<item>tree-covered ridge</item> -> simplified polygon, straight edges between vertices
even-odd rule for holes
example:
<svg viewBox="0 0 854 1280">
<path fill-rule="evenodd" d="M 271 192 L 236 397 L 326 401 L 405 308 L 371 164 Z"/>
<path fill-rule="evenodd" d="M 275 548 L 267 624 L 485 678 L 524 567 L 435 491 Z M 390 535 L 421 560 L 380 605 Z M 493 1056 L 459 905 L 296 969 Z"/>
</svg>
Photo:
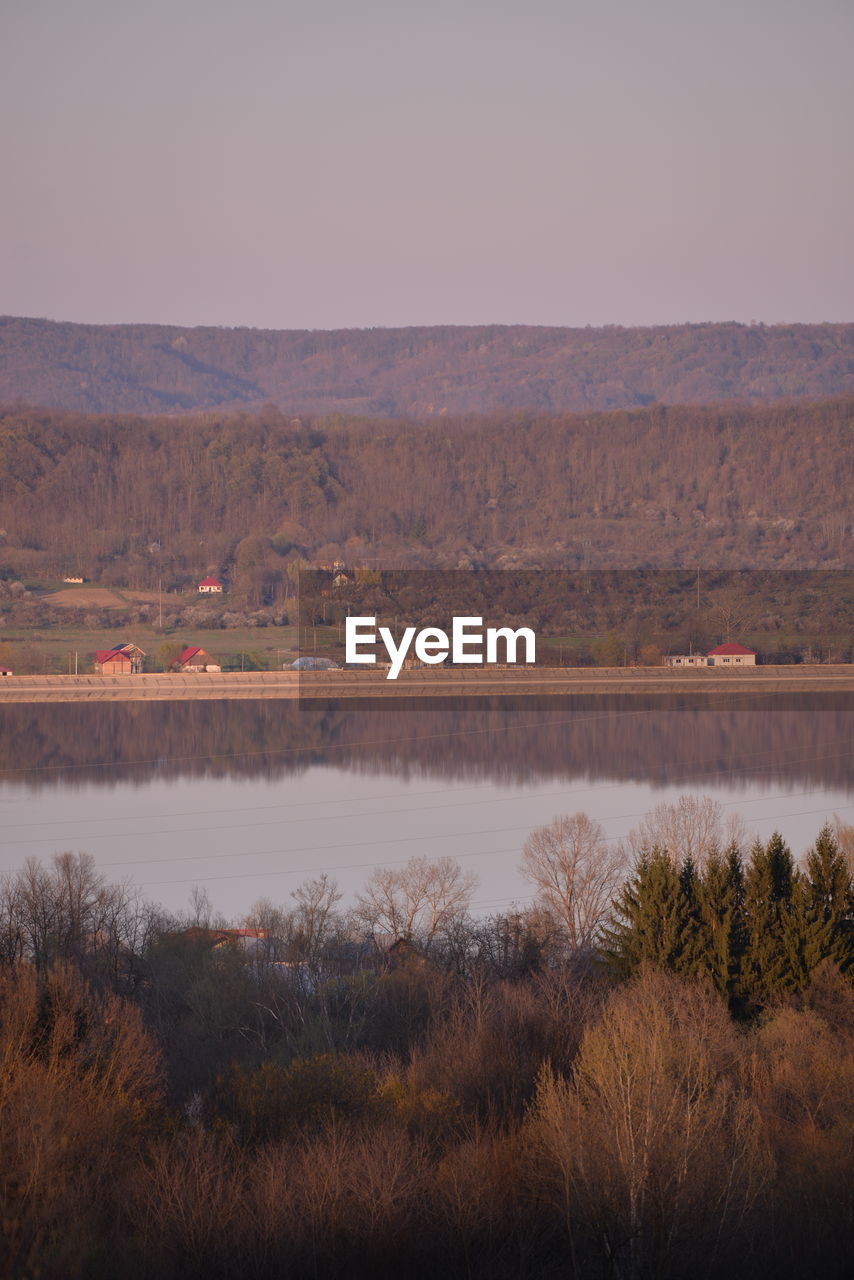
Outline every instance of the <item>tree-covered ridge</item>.
<svg viewBox="0 0 854 1280">
<path fill-rule="evenodd" d="M 188 585 L 210 570 L 275 594 L 290 560 L 302 558 L 385 565 L 563 567 L 847 567 L 851 562 L 850 494 L 854 488 L 851 397 L 773 406 L 650 407 L 630 412 L 546 416 L 523 413 L 422 422 L 331 418 L 291 419 L 272 407 L 253 414 L 206 413 L 184 418 L 83 415 L 11 408 L 0 416 L 0 555 L 20 573 L 79 574 L 102 581 L 149 587 L 161 578 Z"/>
<path fill-rule="evenodd" d="M 854 391 L 854 325 L 753 325 L 717 323 L 636 328 L 560 328 L 525 326 L 488 326 L 316 331 L 288 331 L 147 325 L 87 325 L 14 317 L 0 318 L 0 397 L 87 412 L 168 412 L 276 404 L 286 411 L 416 417 L 522 408 L 550 413 L 637 407 L 653 402 L 703 403 L 722 399 L 767 400 L 784 397 L 831 395 Z"/>
</svg>

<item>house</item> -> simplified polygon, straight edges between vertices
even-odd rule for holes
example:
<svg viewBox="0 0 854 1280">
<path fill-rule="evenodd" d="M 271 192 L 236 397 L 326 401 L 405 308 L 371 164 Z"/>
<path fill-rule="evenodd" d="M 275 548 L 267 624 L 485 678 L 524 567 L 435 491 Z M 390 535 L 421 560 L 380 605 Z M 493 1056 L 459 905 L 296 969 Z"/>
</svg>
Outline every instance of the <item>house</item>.
<svg viewBox="0 0 854 1280">
<path fill-rule="evenodd" d="M 63 582 L 67 584 L 83 584 L 85 579 L 81 576 L 67 576 L 63 578 Z"/>
<path fill-rule="evenodd" d="M 707 654 L 673 655 L 668 656 L 665 660 L 666 665 L 673 667 L 745 666 L 755 665 L 757 656 L 755 652 L 736 643 L 728 642 L 714 648 Z"/>
<path fill-rule="evenodd" d="M 262 944 L 266 944 L 272 939 L 268 930 L 253 928 L 207 928 L 199 926 L 192 926 L 176 934 L 170 935 L 200 946 L 206 947 L 213 951 L 222 951 L 226 949 L 236 950 L 250 955 L 254 952 L 264 950 Z"/>
<path fill-rule="evenodd" d="M 717 646 L 708 653 L 709 665 L 718 666 L 751 666 L 756 664 L 756 652 L 734 642 L 728 642 Z"/>
<path fill-rule="evenodd" d="M 0 678 L 8 676 L 12 676 L 14 674 L 13 670 L 5 666 L 0 665 Z"/>
<path fill-rule="evenodd" d="M 190 646 L 184 649 L 177 660 L 177 664 L 180 670 L 187 673 L 220 672 L 222 667 L 213 661 L 203 648 Z"/>
<path fill-rule="evenodd" d="M 142 672 L 145 653 L 137 646 L 131 643 L 124 643 L 107 650 L 96 651 L 95 658 L 95 673 L 105 675 L 127 675 L 138 674 Z"/>
<path fill-rule="evenodd" d="M 218 580 L 210 576 L 203 579 L 198 585 L 198 592 L 205 594 L 220 594 L 224 592 L 223 584 Z"/>
</svg>

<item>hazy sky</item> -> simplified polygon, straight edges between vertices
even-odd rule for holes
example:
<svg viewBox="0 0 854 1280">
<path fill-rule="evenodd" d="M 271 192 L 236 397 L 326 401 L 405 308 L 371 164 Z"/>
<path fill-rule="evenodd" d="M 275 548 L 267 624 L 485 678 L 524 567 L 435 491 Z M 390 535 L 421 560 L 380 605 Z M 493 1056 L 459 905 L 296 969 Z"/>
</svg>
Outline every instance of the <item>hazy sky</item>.
<svg viewBox="0 0 854 1280">
<path fill-rule="evenodd" d="M 140 321 L 292 328 L 457 323 L 636 324 L 727 319 L 777 321 L 854 321 L 854 2 L 848 0 L 377 0 L 3 0 L 0 15 L 2 312 L 95 322 Z"/>
</svg>

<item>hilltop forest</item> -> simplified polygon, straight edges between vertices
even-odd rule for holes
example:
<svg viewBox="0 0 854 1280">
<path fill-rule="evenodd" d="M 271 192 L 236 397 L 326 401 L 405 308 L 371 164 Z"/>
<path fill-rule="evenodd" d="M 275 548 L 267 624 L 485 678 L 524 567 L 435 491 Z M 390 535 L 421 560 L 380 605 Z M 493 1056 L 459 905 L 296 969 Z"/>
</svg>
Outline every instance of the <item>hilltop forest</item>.
<svg viewBox="0 0 854 1280">
<path fill-rule="evenodd" d="M 480 326 L 321 331 L 286 331 L 154 325 L 89 325 L 0 316 L 0 401 L 16 400 L 85 412 L 183 412 L 193 410 L 251 408 L 274 402 L 286 412 L 420 417 L 524 408 L 540 412 L 590 411 L 640 407 L 652 402 L 699 403 L 729 399 L 753 401 L 854 393 L 854 325 L 752 325 L 715 323 L 638 328 L 559 328 L 524 326 Z"/>
<path fill-rule="evenodd" d="M 10 577 L 48 578 L 76 574 L 109 585 L 187 587 L 209 572 L 226 577 L 234 599 L 254 603 L 286 597 L 296 564 L 340 560 L 369 567 L 628 568 L 702 565 L 708 568 L 843 568 L 851 563 L 854 397 L 767 406 L 648 407 L 630 412 L 542 415 L 525 412 L 426 421 L 288 417 L 272 406 L 253 413 L 206 413 L 178 417 L 96 416 L 13 407 L 0 414 L 0 562 Z"/>
</svg>

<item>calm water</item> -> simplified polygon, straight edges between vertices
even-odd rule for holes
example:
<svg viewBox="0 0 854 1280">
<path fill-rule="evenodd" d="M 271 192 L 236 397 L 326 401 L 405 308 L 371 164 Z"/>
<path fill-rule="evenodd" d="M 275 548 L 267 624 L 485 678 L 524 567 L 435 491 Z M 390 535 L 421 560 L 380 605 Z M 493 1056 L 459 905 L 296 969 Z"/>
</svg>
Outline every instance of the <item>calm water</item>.
<svg viewBox="0 0 854 1280">
<path fill-rule="evenodd" d="M 854 707 L 847 699 L 743 698 L 728 700 L 584 696 L 558 702 L 402 708 L 361 704 L 212 703 L 4 708 L 0 720 L 0 870 L 15 869 L 29 857 L 45 859 L 64 849 L 90 852 L 109 879 L 130 879 L 170 909 L 185 907 L 193 884 L 205 885 L 216 909 L 236 918 L 262 895 L 283 902 L 301 881 L 326 869 L 350 900 L 376 865 L 403 862 L 415 855 L 453 855 L 480 877 L 475 907 L 483 913 L 528 900 L 531 891 L 516 870 L 525 835 L 557 814 L 584 811 L 602 823 L 609 838 L 624 836 L 657 803 L 686 793 L 712 795 L 762 838 L 779 828 L 798 855 L 833 814 L 854 822 Z"/>
</svg>

